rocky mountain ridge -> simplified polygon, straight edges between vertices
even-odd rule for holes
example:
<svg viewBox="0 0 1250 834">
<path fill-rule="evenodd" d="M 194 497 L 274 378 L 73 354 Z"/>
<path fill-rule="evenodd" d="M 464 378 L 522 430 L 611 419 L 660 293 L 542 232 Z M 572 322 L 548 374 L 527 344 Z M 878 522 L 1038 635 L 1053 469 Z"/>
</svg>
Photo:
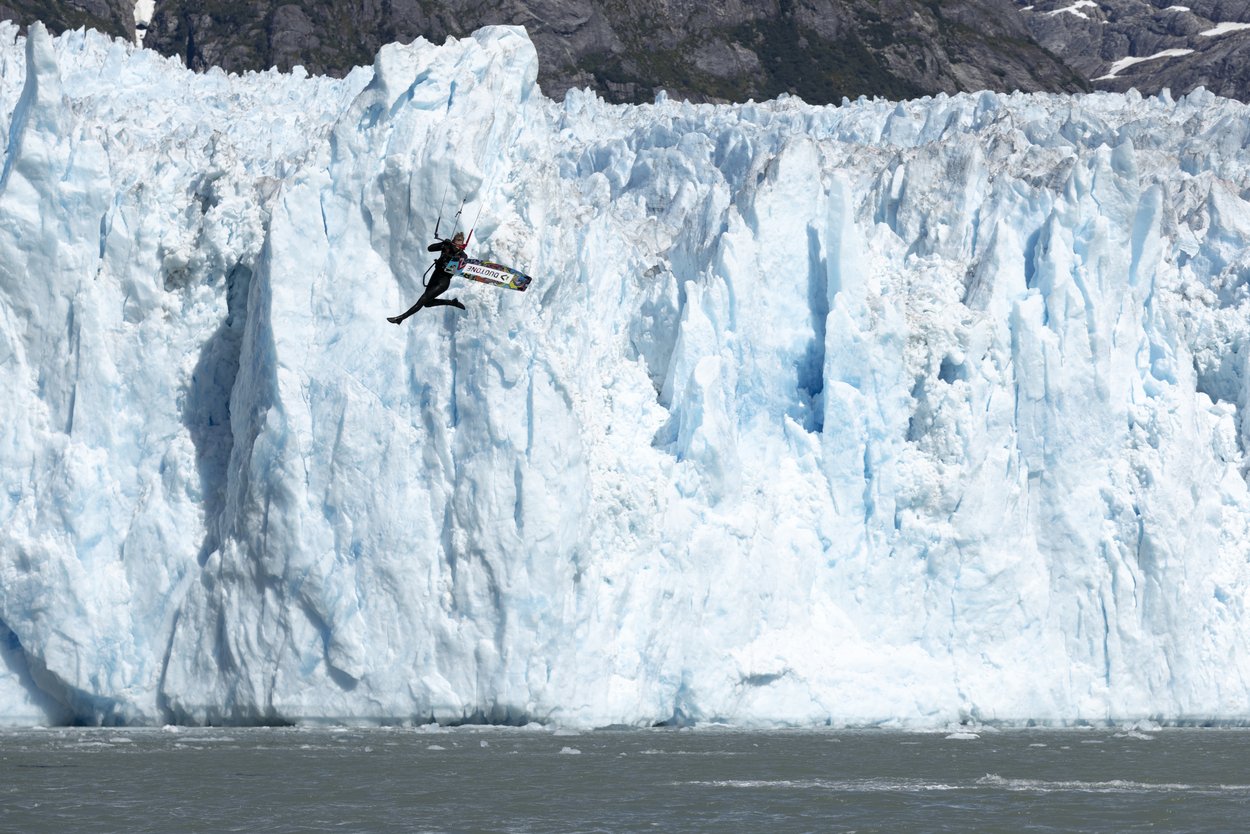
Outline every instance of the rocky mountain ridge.
<svg viewBox="0 0 1250 834">
<path fill-rule="evenodd" d="M 133 39 L 135 32 L 135 0 L 0 0 L 0 20 L 13 20 L 25 25 L 35 20 L 41 20 L 54 33 L 82 27 L 95 29 L 118 38 Z"/>
<path fill-rule="evenodd" d="M 493 23 L 525 25 L 540 55 L 540 84 L 547 95 L 559 99 L 569 87 L 591 87 L 612 102 L 649 102 L 660 88 L 677 98 L 713 101 L 762 100 L 789 92 L 817 104 L 862 95 L 902 98 L 970 89 L 1081 90 L 1087 85 L 1064 64 L 1032 42 L 1021 13 L 997 0 L 926 2 L 922 0 L 735 0 L 715 6 L 684 0 L 514 0 L 497 5 L 465 0 L 434 6 L 407 0 L 292 4 L 167 0 L 159 2 L 145 44 L 167 54 L 181 54 L 192 68 L 216 64 L 229 69 L 302 65 L 310 72 L 335 74 L 366 61 L 383 42 L 424 37 L 437 43 Z"/>
<path fill-rule="evenodd" d="M 507 0 L 501 4 L 461 0 L 436 5 L 415 0 L 347 0 L 343 2 L 276 3 L 263 0 L 157 0 L 143 41 L 145 46 L 181 58 L 195 70 L 218 66 L 233 72 L 300 65 L 313 74 L 341 75 L 355 65 L 368 64 L 381 44 L 423 37 L 436 43 L 490 24 L 525 25 L 540 55 L 540 85 L 546 94 L 559 100 L 569 88 L 590 87 L 612 102 L 649 102 L 661 88 L 674 97 L 702 101 L 765 100 L 787 92 L 818 104 L 865 95 L 899 99 L 971 89 L 1082 91 L 1090 85 L 1032 40 L 1021 12 L 996 0 L 734 0 L 713 7 L 690 0 Z M 133 0 L 0 0 L 0 10 L 24 23 L 38 16 L 54 30 L 81 25 L 93 14 L 103 30 L 120 37 L 133 30 Z"/>
<path fill-rule="evenodd" d="M 834 103 L 861 95 L 900 99 L 970 90 L 1074 92 L 1136 88 L 1150 95 L 1166 87 L 1178 96 L 1200 85 L 1227 97 L 1250 100 L 1250 3 L 1218 0 L 1068 0 L 732 0 L 714 7 L 688 0 L 509 0 L 500 3 L 460 0 L 437 4 L 414 0 L 281 3 L 268 0 L 158 0 L 140 3 L 142 43 L 201 70 L 215 65 L 234 72 L 301 65 L 312 74 L 341 75 L 354 66 L 368 64 L 381 44 L 424 37 L 434 42 L 465 35 L 486 24 L 524 24 L 540 55 L 540 85 L 546 94 L 559 100 L 568 89 L 588 87 L 612 102 L 649 102 L 661 88 L 673 97 L 702 101 L 765 100 L 787 92 L 813 103 Z M 0 15 L 24 22 L 40 18 L 54 30 L 90 26 L 123 38 L 135 38 L 135 0 L 0 0 Z"/>
<path fill-rule="evenodd" d="M 1177 96 L 1201 86 L 1222 96 L 1250 102 L 1250 3 L 1225 0 L 1029 0 L 1020 4 L 1026 26 L 1040 45 L 1057 55 L 1097 89 L 1124 91 L 1133 88 L 1152 95 L 1167 87 Z"/>
</svg>

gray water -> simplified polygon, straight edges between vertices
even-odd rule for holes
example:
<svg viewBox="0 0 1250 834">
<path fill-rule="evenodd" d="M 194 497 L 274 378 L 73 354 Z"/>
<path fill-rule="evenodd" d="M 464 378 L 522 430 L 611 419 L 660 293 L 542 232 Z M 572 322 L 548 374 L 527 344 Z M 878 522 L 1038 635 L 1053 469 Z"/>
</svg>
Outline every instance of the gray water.
<svg viewBox="0 0 1250 834">
<path fill-rule="evenodd" d="M 567 734 L 535 729 L 85 729 L 0 731 L 0 831 L 13 832 L 838 832 L 1250 831 L 1250 731 L 1217 729 L 1042 731 L 914 734 L 890 731 L 760 733 L 722 730 L 626 730 Z"/>
</svg>

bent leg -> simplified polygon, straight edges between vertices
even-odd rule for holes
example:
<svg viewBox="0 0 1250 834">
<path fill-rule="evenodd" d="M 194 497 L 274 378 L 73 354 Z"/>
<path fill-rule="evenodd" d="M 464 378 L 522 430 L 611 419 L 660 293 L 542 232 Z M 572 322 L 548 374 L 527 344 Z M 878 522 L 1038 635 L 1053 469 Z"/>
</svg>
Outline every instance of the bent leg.
<svg viewBox="0 0 1250 834">
<path fill-rule="evenodd" d="M 388 321 L 398 325 L 423 307 L 444 305 L 451 302 L 438 300 L 437 296 L 446 291 L 450 285 L 450 278 L 443 273 L 433 278 L 418 301 L 410 308 L 399 316 L 388 317 Z"/>
<path fill-rule="evenodd" d="M 425 306 L 431 307 L 438 306 L 453 306 L 463 310 L 465 309 L 463 304 L 456 298 L 452 298 L 450 299 L 433 299 L 427 302 Z"/>
</svg>

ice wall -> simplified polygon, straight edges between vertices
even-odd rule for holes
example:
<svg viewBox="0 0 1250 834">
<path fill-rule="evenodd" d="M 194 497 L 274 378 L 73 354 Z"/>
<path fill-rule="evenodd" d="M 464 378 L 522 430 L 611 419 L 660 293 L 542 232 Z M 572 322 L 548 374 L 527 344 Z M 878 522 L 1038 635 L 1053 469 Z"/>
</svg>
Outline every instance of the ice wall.
<svg viewBox="0 0 1250 834">
<path fill-rule="evenodd" d="M 91 33 L 23 39 L 0 27 L 0 128 L 8 143 L 0 190 L 0 719 L 6 722 L 539 721 L 576 725 L 712 720 L 748 725 L 1250 718 L 1250 506 L 1245 461 L 1250 277 L 1250 110 L 1200 92 L 1183 99 L 978 95 L 814 109 L 792 98 L 764 104 L 612 106 L 577 91 L 555 104 L 537 90 L 535 54 L 522 29 L 493 28 L 456 42 L 384 47 L 374 65 L 341 81 L 292 75 L 190 75 L 176 63 Z M 384 320 L 416 299 L 440 207 L 445 235 L 461 198 L 474 249 L 536 276 L 527 294 L 457 285 L 467 309 L 423 311 L 398 329 Z"/>
</svg>

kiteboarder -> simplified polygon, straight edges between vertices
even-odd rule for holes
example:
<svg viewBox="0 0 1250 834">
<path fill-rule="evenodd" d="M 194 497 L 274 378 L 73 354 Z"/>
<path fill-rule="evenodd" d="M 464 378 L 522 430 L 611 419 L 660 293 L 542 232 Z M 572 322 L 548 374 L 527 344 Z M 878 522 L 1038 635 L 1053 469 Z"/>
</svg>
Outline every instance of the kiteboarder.
<svg viewBox="0 0 1250 834">
<path fill-rule="evenodd" d="M 457 298 L 443 299 L 437 297 L 449 289 L 452 276 L 461 259 L 465 258 L 465 235 L 458 230 L 451 239 L 439 239 L 427 247 L 428 251 L 441 253 L 433 266 L 433 274 L 425 290 L 419 299 L 412 307 L 402 314 L 386 319 L 397 325 L 423 307 L 452 306 L 465 310 L 464 306 Z"/>
</svg>

